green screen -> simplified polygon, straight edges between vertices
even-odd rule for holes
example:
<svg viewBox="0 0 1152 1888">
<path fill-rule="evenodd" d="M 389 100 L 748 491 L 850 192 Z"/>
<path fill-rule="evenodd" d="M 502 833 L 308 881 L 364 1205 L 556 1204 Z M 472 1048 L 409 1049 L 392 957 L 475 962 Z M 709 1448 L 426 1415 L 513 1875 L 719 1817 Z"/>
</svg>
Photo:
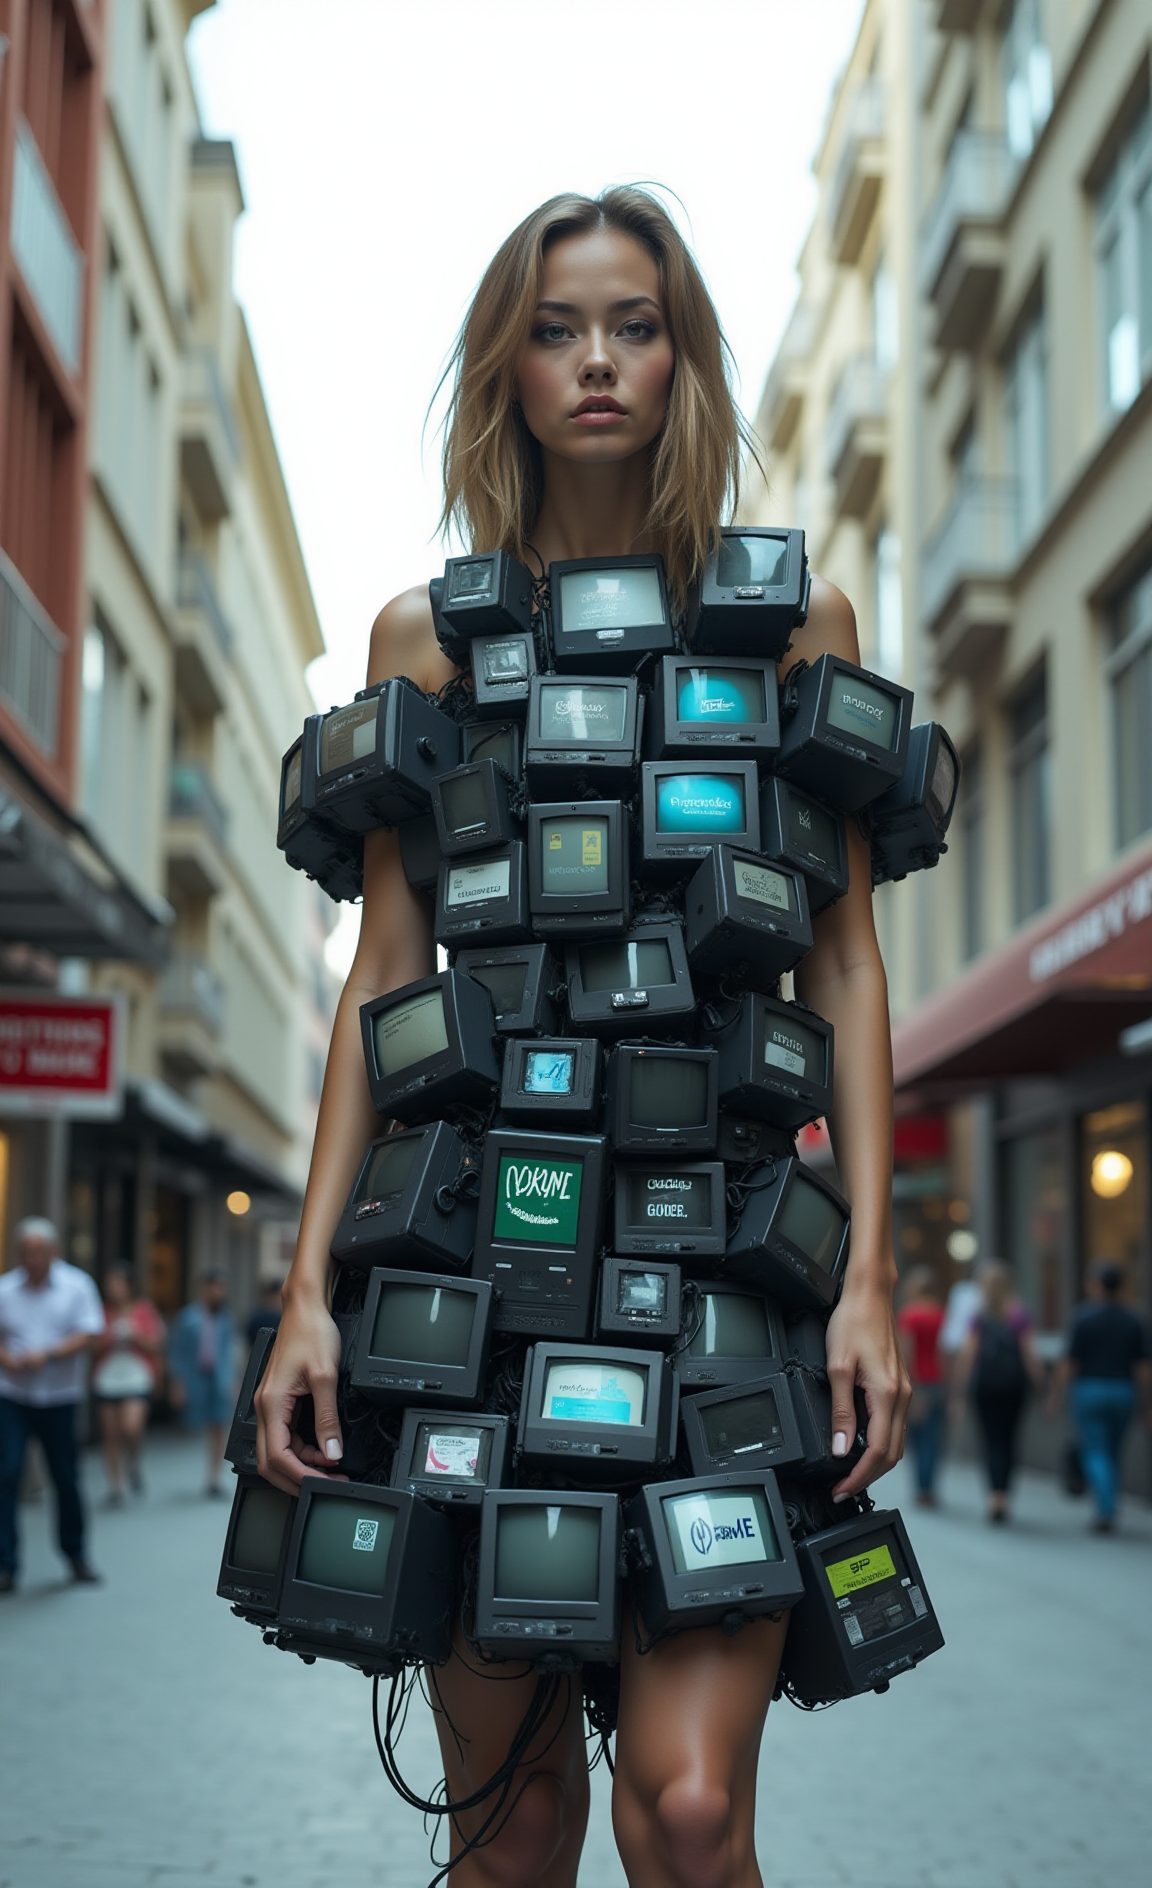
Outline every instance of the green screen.
<svg viewBox="0 0 1152 1888">
<path fill-rule="evenodd" d="M 524 1243 L 576 1247 L 584 1163 L 580 1159 L 556 1160 L 526 1156 L 501 1155 L 498 1176 L 493 1236 L 498 1239 Z"/>
<path fill-rule="evenodd" d="M 312 1498 L 298 1558 L 296 1578 L 305 1582 L 368 1596 L 382 1597 L 386 1581 L 389 1550 L 395 1526 L 396 1510 L 369 1500 L 352 1502 L 321 1495 Z"/>
</svg>

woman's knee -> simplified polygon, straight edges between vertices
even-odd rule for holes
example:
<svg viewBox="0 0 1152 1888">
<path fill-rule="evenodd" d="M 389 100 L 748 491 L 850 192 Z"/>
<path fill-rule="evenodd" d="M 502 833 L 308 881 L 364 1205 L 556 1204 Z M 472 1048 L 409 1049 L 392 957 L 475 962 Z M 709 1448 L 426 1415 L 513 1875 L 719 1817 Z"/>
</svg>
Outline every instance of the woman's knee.
<svg viewBox="0 0 1152 1888">
<path fill-rule="evenodd" d="M 725 1888 L 736 1879 L 739 1862 L 737 1832 L 731 1791 L 719 1778 L 685 1774 L 668 1779 L 645 1800 L 631 1791 L 631 1810 L 617 1815 L 617 1832 L 622 1848 L 634 1846 L 659 1857 L 661 1868 L 671 1888 Z"/>
<path fill-rule="evenodd" d="M 474 1862 L 481 1878 L 499 1888 L 533 1888 L 553 1868 L 568 1843 L 576 1842 L 577 1852 L 583 1835 L 583 1817 L 570 1799 L 569 1792 L 561 1778 L 551 1773 L 538 1773 L 514 1788 L 512 1805 L 501 1822 L 497 1835 L 474 1853 Z"/>
</svg>

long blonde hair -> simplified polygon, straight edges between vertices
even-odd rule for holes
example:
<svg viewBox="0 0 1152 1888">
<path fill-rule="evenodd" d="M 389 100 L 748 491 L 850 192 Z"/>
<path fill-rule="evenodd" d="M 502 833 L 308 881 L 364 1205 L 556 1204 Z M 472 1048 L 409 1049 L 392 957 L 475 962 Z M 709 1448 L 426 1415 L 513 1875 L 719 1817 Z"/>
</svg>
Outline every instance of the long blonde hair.
<svg viewBox="0 0 1152 1888">
<path fill-rule="evenodd" d="M 614 187 L 593 198 L 568 193 L 548 200 L 524 219 L 501 246 L 485 272 L 457 339 L 445 376 L 454 376 L 443 450 L 444 503 L 441 526 L 455 525 L 474 549 L 503 549 L 524 560 L 544 494 L 541 452 L 515 401 L 515 373 L 538 301 L 546 250 L 560 238 L 606 228 L 630 234 L 649 251 L 657 266 L 665 313 L 676 356 L 666 420 L 651 449 L 649 508 L 642 528 L 665 559 L 670 588 L 678 608 L 704 563 L 716 528 L 738 505 L 741 449 L 755 453 L 750 434 L 735 406 L 730 383 L 731 356 L 714 307 L 697 266 L 668 213 L 655 197 L 637 187 Z"/>
</svg>

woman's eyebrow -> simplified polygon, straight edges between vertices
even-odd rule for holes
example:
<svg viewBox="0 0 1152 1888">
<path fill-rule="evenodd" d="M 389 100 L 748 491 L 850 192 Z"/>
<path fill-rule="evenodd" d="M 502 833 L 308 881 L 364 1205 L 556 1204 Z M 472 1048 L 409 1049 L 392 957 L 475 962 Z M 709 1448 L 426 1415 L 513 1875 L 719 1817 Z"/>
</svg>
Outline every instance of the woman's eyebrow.
<svg viewBox="0 0 1152 1888">
<path fill-rule="evenodd" d="M 609 305 L 608 314 L 616 314 L 643 306 L 649 306 L 660 312 L 659 303 L 647 295 L 639 295 L 618 300 Z M 546 311 L 574 315 L 582 312 L 578 305 L 569 302 L 542 299 L 536 304 L 537 312 Z"/>
</svg>

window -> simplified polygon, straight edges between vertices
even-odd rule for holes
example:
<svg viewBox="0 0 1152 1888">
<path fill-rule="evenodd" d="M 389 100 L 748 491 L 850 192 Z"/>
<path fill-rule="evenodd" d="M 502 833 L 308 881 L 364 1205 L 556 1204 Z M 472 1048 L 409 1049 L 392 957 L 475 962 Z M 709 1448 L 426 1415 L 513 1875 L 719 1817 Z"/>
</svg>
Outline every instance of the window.
<svg viewBox="0 0 1152 1888">
<path fill-rule="evenodd" d="M 162 383 L 147 346 L 144 331 L 114 244 L 108 241 L 101 290 L 100 330 L 96 400 L 96 452 L 99 468 L 134 545 L 150 563 L 156 556 L 160 520 Z"/>
<path fill-rule="evenodd" d="M 1095 197 L 1095 245 L 1101 340 L 1101 384 L 1104 409 L 1121 413 L 1133 403 L 1144 379 L 1152 372 L 1152 111 L 1147 102 L 1124 139 Z"/>
<path fill-rule="evenodd" d="M 1011 747 L 1009 761 L 1011 785 L 1014 919 L 1019 923 L 1043 908 L 1050 900 L 1050 835 L 1051 771 L 1046 676 L 1043 672 L 1019 694 L 1011 710 Z"/>
<path fill-rule="evenodd" d="M 959 831 L 961 875 L 961 942 L 964 961 L 970 960 L 978 954 L 983 946 L 985 925 L 985 802 L 982 749 L 976 743 L 963 758 L 963 769 L 956 814 Z"/>
<path fill-rule="evenodd" d="M 1119 1261 L 1126 1274 L 1126 1297 L 1140 1307 L 1147 1303 L 1148 1255 L 1146 1245 L 1149 1181 L 1149 1109 L 1146 1100 L 1136 1098 L 1085 1115 L 1080 1122 L 1083 1223 L 1082 1249 L 1086 1263 L 1103 1256 Z"/>
<path fill-rule="evenodd" d="M 894 679 L 901 678 L 904 664 L 900 543 L 896 533 L 886 526 L 877 535 L 874 547 L 876 598 L 875 612 L 876 632 L 876 661 L 880 672 Z"/>
<path fill-rule="evenodd" d="M 1007 141 L 1012 155 L 1021 162 L 1027 159 L 1052 110 L 1052 71 L 1050 54 L 1043 37 L 1041 0 L 1015 0 L 1005 26 L 1001 52 L 1001 64 Z"/>
<path fill-rule="evenodd" d="M 1022 325 L 1005 366 L 1005 412 L 1010 460 L 1015 489 L 1017 546 L 1024 546 L 1037 530 L 1047 504 L 1049 492 L 1048 441 L 1047 341 L 1044 308 L 1040 303 Z"/>
<path fill-rule="evenodd" d="M 150 701 L 100 615 L 85 633 L 81 661 L 80 767 L 81 806 L 101 839 L 137 879 L 147 879 L 148 797 L 139 791 L 139 782 L 150 777 Z"/>
<path fill-rule="evenodd" d="M 1106 665 L 1112 697 L 1114 773 L 1114 837 L 1118 849 L 1152 828 L 1152 565 L 1123 592 L 1113 612 L 1111 626 L 1111 648 Z"/>
<path fill-rule="evenodd" d="M 872 276 L 871 290 L 874 357 L 878 368 L 884 373 L 893 371 L 899 363 L 899 309 L 896 281 L 888 267 L 885 257 L 880 255 Z"/>
</svg>

